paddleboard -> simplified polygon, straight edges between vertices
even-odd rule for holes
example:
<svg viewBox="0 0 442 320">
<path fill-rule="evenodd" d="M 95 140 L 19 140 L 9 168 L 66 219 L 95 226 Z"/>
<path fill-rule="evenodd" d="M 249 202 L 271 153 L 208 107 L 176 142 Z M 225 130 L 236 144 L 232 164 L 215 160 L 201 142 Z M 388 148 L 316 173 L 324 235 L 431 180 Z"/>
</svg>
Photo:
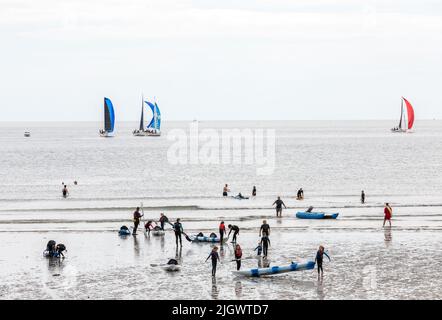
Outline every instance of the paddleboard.
<svg viewBox="0 0 442 320">
<path fill-rule="evenodd" d="M 272 275 L 290 272 L 296 271 L 309 270 L 313 269 L 315 266 L 315 262 L 310 261 L 303 263 L 292 263 L 286 266 L 276 266 L 265 268 L 257 268 L 246 270 L 232 271 L 233 274 L 239 276 L 259 277 L 261 276 Z"/>
<path fill-rule="evenodd" d="M 333 213 L 315 212 L 297 212 L 296 215 L 297 218 L 302 219 L 335 219 L 338 217 L 339 213 Z"/>
</svg>

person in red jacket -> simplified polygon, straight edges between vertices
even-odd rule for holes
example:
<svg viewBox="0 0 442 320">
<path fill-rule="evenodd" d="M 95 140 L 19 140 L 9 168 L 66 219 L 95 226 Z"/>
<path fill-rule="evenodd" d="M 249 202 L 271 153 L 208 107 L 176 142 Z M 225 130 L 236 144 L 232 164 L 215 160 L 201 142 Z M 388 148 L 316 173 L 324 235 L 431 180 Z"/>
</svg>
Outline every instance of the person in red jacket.
<svg viewBox="0 0 442 320">
<path fill-rule="evenodd" d="M 391 227 L 392 208 L 391 207 L 389 204 L 390 203 L 385 203 L 384 213 L 384 217 L 383 226 L 384 227 L 387 220 L 388 220 L 390 227 Z"/>
<path fill-rule="evenodd" d="M 237 270 L 240 270 L 241 266 L 242 250 L 239 244 L 236 244 L 235 249 L 235 250 L 234 254 L 237 265 Z"/>
<path fill-rule="evenodd" d="M 226 235 L 226 231 L 224 221 L 221 221 L 220 225 L 219 226 L 220 239 L 220 243 L 222 246 L 224 235 L 225 233 Z"/>
</svg>

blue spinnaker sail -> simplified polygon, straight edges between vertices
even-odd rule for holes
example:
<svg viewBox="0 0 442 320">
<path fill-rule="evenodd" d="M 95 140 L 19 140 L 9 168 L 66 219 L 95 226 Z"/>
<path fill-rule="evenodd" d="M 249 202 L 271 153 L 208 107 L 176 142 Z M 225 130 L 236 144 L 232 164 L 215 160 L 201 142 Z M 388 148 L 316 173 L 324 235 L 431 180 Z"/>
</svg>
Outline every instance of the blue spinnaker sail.
<svg viewBox="0 0 442 320">
<path fill-rule="evenodd" d="M 158 107 L 156 103 L 154 104 L 150 102 L 146 101 L 145 100 L 146 103 L 151 109 L 153 113 L 153 116 L 147 128 L 151 128 L 153 129 L 160 130 L 161 122 L 161 115 Z"/>
<path fill-rule="evenodd" d="M 110 133 L 114 131 L 115 119 L 115 114 L 114 110 L 113 105 L 110 99 L 105 97 L 104 99 L 104 103 L 105 127 L 105 131 Z"/>
</svg>

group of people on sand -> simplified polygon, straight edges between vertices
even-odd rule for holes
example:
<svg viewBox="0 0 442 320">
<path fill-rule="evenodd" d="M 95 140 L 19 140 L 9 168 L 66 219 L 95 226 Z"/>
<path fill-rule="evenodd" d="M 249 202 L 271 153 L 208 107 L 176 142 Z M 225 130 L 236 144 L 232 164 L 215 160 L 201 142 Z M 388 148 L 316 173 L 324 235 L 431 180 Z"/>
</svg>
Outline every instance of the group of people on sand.
<svg viewBox="0 0 442 320">
<path fill-rule="evenodd" d="M 164 213 L 160 213 L 159 224 L 160 224 L 158 227 L 158 223 L 152 220 L 148 220 L 143 227 L 149 236 L 152 230 L 164 231 L 166 223 L 170 224 L 174 231 L 176 242 L 177 247 L 179 243 L 182 248 L 182 234 L 186 235 L 183 228 L 180 217 L 176 219 L 175 223 L 172 224 Z M 140 212 L 140 207 L 137 207 L 133 214 L 134 225 L 132 234 L 136 236 L 141 219 L 144 215 L 144 213 Z"/>
</svg>

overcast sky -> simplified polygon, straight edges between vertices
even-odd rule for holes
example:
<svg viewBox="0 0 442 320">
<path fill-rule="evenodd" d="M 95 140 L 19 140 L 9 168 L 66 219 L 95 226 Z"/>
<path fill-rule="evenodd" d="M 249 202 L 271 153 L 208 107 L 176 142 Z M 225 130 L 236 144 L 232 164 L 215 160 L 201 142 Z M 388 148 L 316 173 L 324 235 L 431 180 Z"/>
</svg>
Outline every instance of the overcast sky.
<svg viewBox="0 0 442 320">
<path fill-rule="evenodd" d="M 103 97 L 109 97 L 114 103 L 118 120 L 139 120 L 141 92 L 148 98 L 156 97 L 162 112 L 163 120 L 212 119 L 398 119 L 401 95 L 407 97 L 414 106 L 418 119 L 442 118 L 442 1 L 438 0 L 254 0 L 123 0 L 0 0 L 0 121 L 17 120 L 64 120 L 101 121 Z"/>
</svg>

